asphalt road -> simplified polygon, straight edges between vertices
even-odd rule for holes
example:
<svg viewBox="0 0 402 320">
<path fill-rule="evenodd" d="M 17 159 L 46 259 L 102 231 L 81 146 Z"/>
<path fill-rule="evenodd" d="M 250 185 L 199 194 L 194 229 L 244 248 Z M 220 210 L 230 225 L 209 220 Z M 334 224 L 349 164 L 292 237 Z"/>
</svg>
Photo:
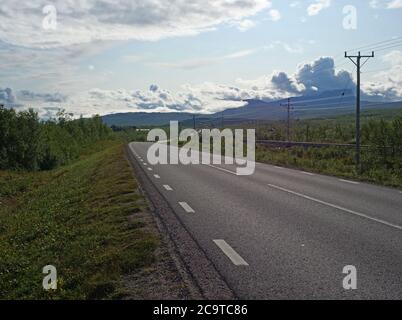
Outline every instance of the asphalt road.
<svg viewBox="0 0 402 320">
<path fill-rule="evenodd" d="M 131 143 L 130 149 L 148 176 L 176 213 L 181 222 L 191 234 L 229 286 L 240 299 L 402 299 L 402 191 L 263 164 L 257 164 L 255 175 L 249 176 L 238 176 L 234 174 L 236 166 L 226 165 L 211 166 L 203 165 L 149 165 L 147 158 L 148 143 Z M 344 290 L 343 281 L 347 275 L 343 273 L 344 266 L 355 265 L 357 272 L 357 290 Z"/>
</svg>

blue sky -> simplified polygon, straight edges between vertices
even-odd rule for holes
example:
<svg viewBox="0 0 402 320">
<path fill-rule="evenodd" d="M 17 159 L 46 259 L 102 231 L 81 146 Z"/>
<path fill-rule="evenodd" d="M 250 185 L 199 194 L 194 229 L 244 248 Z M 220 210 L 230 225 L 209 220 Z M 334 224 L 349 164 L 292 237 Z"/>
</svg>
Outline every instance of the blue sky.
<svg viewBox="0 0 402 320">
<path fill-rule="evenodd" d="M 173 111 L 215 112 L 228 107 L 244 105 L 243 99 L 256 98 L 270 100 L 349 86 L 353 86 L 354 65 L 341 56 L 345 50 L 368 45 L 367 50 L 382 40 L 397 46 L 379 52 L 365 67 L 363 89 L 365 94 L 373 99 L 402 100 L 402 40 L 398 42 L 402 28 L 402 0 L 314 0 L 308 1 L 226 0 L 152 0 L 117 0 L 25 1 L 3 0 L 0 9 L 0 102 L 16 108 L 37 107 L 43 116 L 49 115 L 59 107 L 78 114 L 90 115 L 95 113 L 104 114 L 125 111 Z M 356 28 L 345 29 L 344 23 L 356 11 Z"/>
</svg>

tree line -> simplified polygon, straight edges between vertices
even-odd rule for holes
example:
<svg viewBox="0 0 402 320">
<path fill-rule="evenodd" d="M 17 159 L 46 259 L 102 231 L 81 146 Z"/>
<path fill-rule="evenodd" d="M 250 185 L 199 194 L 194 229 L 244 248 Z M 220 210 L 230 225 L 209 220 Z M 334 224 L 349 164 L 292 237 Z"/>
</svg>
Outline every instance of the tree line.
<svg viewBox="0 0 402 320">
<path fill-rule="evenodd" d="M 32 171 L 39 170 L 49 170 L 68 163 L 77 158 L 86 147 L 91 144 L 104 139 L 110 138 L 112 134 L 112 130 L 105 125 L 99 116 L 95 116 L 91 118 L 85 118 L 73 119 L 73 115 L 69 114 L 62 110 L 58 112 L 56 118 L 46 121 L 41 121 L 37 113 L 32 109 L 18 112 L 13 109 L 8 109 L 0 105 L 0 170 L 17 169 L 23 169 Z"/>
</svg>

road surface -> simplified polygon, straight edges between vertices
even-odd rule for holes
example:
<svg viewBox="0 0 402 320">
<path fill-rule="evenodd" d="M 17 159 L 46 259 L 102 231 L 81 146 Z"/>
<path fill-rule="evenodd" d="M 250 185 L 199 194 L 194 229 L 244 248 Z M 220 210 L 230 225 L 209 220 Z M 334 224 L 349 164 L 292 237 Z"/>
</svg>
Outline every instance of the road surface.
<svg viewBox="0 0 402 320">
<path fill-rule="evenodd" d="M 129 147 L 147 176 L 169 204 L 180 221 L 190 233 L 237 297 L 241 299 L 402 299 L 402 191 L 377 186 L 263 164 L 257 164 L 255 174 L 251 176 L 238 176 L 234 174 L 235 166 L 227 165 L 162 165 L 150 166 L 147 160 L 148 143 L 132 143 Z M 345 266 L 355 266 L 357 271 L 357 290 L 344 290 L 343 282 L 347 274 L 343 274 Z"/>
</svg>

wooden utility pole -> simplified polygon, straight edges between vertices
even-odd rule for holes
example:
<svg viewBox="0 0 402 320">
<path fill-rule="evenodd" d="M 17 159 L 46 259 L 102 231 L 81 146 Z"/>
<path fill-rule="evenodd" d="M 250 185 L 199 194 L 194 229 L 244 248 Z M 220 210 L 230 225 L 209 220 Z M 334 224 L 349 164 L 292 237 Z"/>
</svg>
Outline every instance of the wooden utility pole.
<svg viewBox="0 0 402 320">
<path fill-rule="evenodd" d="M 282 104 L 281 102 L 281 106 L 283 106 L 287 108 L 287 142 L 290 142 L 290 118 L 291 104 L 291 100 L 289 97 L 286 104 Z"/>
<path fill-rule="evenodd" d="M 357 77 L 356 100 L 356 157 L 356 166 L 357 172 L 361 173 L 361 125 L 360 121 L 361 107 L 361 66 L 362 68 L 361 61 L 362 58 L 367 58 L 366 63 L 370 58 L 374 58 L 374 50 L 371 55 L 361 55 L 361 52 L 354 56 L 349 55 L 345 51 L 345 58 L 349 58 L 357 67 Z"/>
<path fill-rule="evenodd" d="M 221 120 L 222 131 L 224 128 L 224 111 L 222 111 Z"/>
</svg>

